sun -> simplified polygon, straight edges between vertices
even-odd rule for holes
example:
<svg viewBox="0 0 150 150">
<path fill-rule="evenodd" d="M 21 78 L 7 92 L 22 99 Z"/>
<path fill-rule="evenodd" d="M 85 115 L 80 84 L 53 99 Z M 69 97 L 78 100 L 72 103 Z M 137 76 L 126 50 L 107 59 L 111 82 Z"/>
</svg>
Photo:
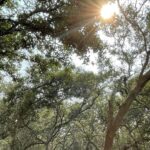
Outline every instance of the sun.
<svg viewBox="0 0 150 150">
<path fill-rule="evenodd" d="M 109 19 L 113 17 L 114 15 L 114 14 L 118 13 L 118 10 L 117 5 L 113 4 L 106 4 L 101 8 L 100 13 L 101 17 L 104 19 Z"/>
</svg>

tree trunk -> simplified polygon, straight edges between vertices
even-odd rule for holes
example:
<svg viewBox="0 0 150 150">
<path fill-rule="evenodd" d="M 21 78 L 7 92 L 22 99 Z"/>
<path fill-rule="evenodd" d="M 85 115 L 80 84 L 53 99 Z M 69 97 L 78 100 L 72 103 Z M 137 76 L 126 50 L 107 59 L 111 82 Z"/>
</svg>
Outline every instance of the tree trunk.
<svg viewBox="0 0 150 150">
<path fill-rule="evenodd" d="M 105 141 L 104 150 L 111 150 L 113 145 L 113 141 L 115 134 L 114 135 L 115 132 L 114 131 L 110 131 L 111 129 L 111 127 L 107 130 L 106 135 Z"/>
<path fill-rule="evenodd" d="M 45 150 L 49 150 L 49 144 L 46 144 L 45 146 Z"/>
</svg>

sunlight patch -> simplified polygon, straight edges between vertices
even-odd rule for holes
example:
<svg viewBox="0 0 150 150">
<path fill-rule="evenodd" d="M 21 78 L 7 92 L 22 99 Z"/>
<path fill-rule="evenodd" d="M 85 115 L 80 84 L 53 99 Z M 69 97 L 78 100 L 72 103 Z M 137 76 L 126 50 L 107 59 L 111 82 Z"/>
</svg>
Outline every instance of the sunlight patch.
<svg viewBox="0 0 150 150">
<path fill-rule="evenodd" d="M 119 9 L 116 4 L 107 4 L 103 6 L 100 11 L 100 14 L 103 19 L 109 19 L 113 17 L 114 15 L 119 13 Z"/>
</svg>

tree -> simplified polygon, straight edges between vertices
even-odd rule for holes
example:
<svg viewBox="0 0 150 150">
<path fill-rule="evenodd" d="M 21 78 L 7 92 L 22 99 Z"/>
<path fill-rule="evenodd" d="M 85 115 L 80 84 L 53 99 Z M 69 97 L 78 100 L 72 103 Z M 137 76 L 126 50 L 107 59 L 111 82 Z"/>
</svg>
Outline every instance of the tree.
<svg viewBox="0 0 150 150">
<path fill-rule="evenodd" d="M 118 93 L 118 89 L 114 89 L 112 95 L 112 96 L 109 102 L 108 123 L 106 135 L 105 146 L 104 150 L 105 149 L 107 150 L 112 149 L 113 141 L 113 139 L 124 118 L 133 102 L 143 89 L 150 79 L 150 70 L 148 69 L 149 63 L 150 52 L 148 44 L 149 39 L 149 35 L 147 23 L 141 12 L 144 8 L 145 14 L 147 16 L 146 6 L 145 6 L 148 1 L 144 1 L 140 6 L 139 8 L 135 7 L 135 4 L 137 7 L 138 3 L 130 2 L 125 6 L 123 8 L 119 0 L 118 1 L 118 5 L 121 12 L 121 16 L 117 18 L 120 22 L 119 22 L 118 26 L 113 29 L 115 35 L 117 35 L 117 42 L 114 46 L 116 49 L 113 50 L 113 54 L 114 54 L 119 57 L 122 63 L 127 65 L 128 69 L 121 70 L 120 74 L 122 74 L 123 72 L 124 78 L 121 84 L 124 84 L 124 88 L 126 88 L 127 90 L 124 97 L 124 100 L 120 106 L 118 111 L 114 116 L 113 113 L 113 106 L 114 96 L 117 91 Z M 132 74 L 136 75 L 136 82 L 135 82 L 133 87 L 129 88 L 128 88 L 128 84 L 127 79 L 132 78 Z M 141 57 L 142 57 L 141 59 L 142 65 L 140 65 L 139 71 L 135 72 L 134 72 L 133 68 L 136 64 L 135 65 L 135 61 L 140 61 L 135 59 Z M 128 40 L 129 48 L 126 44 L 125 40 Z M 120 27 L 121 29 L 122 32 L 120 32 Z M 122 87 L 117 87 L 120 88 Z"/>
<path fill-rule="evenodd" d="M 96 148 L 102 144 L 97 144 L 97 137 L 95 140 L 92 135 L 99 131 L 102 136 L 102 132 L 94 126 L 95 130 L 93 132 L 90 119 L 85 121 L 76 119 L 85 111 L 91 108 L 95 104 L 97 99 L 105 109 L 100 119 L 102 122 L 102 128 L 107 123 L 106 137 L 104 149 L 107 150 L 112 149 L 114 139 L 118 138 L 121 134 L 116 137 L 118 129 L 127 135 L 128 130 L 135 126 L 133 121 L 131 127 L 128 127 L 131 114 L 132 106 L 138 105 L 135 100 L 144 101 L 138 97 L 147 85 L 150 79 L 149 60 L 150 53 L 149 46 L 149 11 L 148 0 L 141 2 L 121 1 L 117 0 L 118 6 L 121 14 L 115 15 L 111 19 L 107 20 L 102 19 L 99 14 L 99 8 L 108 1 L 90 0 L 77 0 L 65 1 L 61 0 L 53 1 L 48 0 L 20 1 L 22 2 L 2 0 L 0 3 L 0 46 L 1 50 L 0 54 L 1 58 L 0 64 L 1 74 L 9 76 L 7 77 L 0 76 L 5 81 L 2 84 L 2 94 L 1 107 L 4 108 L 1 112 L 1 121 L 2 127 L 1 138 L 5 139 L 9 138 L 12 149 L 21 149 L 36 148 L 35 145 L 43 145 L 47 150 L 50 146 L 58 148 L 56 143 L 62 143 L 60 137 L 65 137 L 63 134 L 71 133 L 72 137 L 69 136 L 69 140 L 64 145 L 58 144 L 61 148 L 66 147 L 74 148 L 76 146 L 89 149 Z M 89 50 L 97 52 L 99 56 L 98 60 L 99 70 L 98 76 L 91 73 L 78 72 L 71 63 L 70 58 L 71 54 L 75 53 L 86 59 Z M 24 77 L 17 69 L 24 61 L 27 66 Z M 70 105 L 64 102 L 74 98 L 83 101 Z M 76 135 L 66 129 L 71 126 L 78 131 Z M 130 145 L 138 146 L 137 142 L 139 142 L 138 138 L 131 141 Z M 82 142 L 88 141 L 85 146 L 75 137 L 82 134 L 81 139 Z M 78 124 L 88 126 L 85 132 Z M 101 38 L 101 32 L 108 38 L 103 41 Z M 102 104 L 108 102 L 108 109 Z M 109 37 L 113 42 L 106 42 Z M 48 120 L 41 117 L 47 115 Z M 139 131 L 135 130 L 137 137 Z M 125 130 L 121 128 L 123 123 Z M 114 142 L 114 148 L 118 146 Z M 144 105 L 140 105 L 144 110 Z M 93 116 L 96 115 L 93 110 Z M 105 115 L 108 110 L 108 116 Z M 19 139 L 28 139 L 24 140 L 20 141 Z M 11 80 L 6 82 L 7 79 Z M 143 131 L 143 137 L 145 136 Z"/>
</svg>

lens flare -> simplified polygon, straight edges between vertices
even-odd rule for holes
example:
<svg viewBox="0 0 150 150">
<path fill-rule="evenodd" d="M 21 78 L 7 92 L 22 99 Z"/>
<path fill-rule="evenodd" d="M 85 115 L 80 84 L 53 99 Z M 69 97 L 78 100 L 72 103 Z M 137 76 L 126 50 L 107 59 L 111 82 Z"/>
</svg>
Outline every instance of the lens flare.
<svg viewBox="0 0 150 150">
<path fill-rule="evenodd" d="M 117 5 L 113 4 L 107 4 L 103 6 L 100 11 L 100 14 L 103 19 L 109 19 L 113 17 L 114 15 L 114 14 L 118 13 L 118 9 Z"/>
</svg>

